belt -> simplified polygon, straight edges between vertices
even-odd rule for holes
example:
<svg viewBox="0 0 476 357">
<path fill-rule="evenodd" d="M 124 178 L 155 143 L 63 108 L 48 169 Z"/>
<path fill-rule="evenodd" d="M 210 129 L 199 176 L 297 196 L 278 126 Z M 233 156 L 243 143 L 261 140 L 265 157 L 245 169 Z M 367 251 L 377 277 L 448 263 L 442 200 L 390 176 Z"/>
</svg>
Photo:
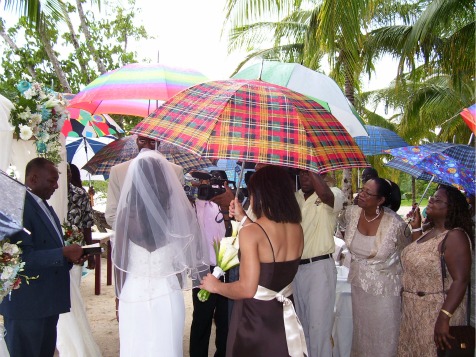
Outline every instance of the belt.
<svg viewBox="0 0 476 357">
<path fill-rule="evenodd" d="M 412 294 L 416 295 L 420 297 L 421 297 L 429 295 L 440 294 L 443 292 L 431 292 L 415 291 L 411 291 L 403 290 L 403 292 Z"/>
<path fill-rule="evenodd" d="M 301 259 L 300 261 L 300 265 L 306 264 L 322 260 L 327 259 L 332 257 L 332 254 L 324 254 L 326 255 L 322 255 L 306 259 Z"/>
</svg>

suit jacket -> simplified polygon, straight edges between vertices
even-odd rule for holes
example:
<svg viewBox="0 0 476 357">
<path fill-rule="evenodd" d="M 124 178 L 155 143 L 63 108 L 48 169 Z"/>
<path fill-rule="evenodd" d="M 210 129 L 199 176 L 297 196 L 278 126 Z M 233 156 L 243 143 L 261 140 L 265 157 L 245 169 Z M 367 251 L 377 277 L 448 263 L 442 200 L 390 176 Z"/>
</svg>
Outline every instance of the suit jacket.
<svg viewBox="0 0 476 357">
<path fill-rule="evenodd" d="M 21 258 L 25 265 L 22 274 L 29 277 L 39 277 L 35 279 L 31 279 L 28 284 L 23 279 L 20 288 L 12 291 L 11 298 L 5 297 L 0 305 L 0 314 L 10 319 L 36 319 L 56 315 L 70 311 L 70 282 L 69 271 L 72 266 L 63 256 L 62 251 L 63 246 L 57 232 L 48 217 L 32 195 L 26 193 L 23 220 L 23 225 L 32 235 L 22 231 L 9 238 L 12 243 L 20 242 L 19 245 L 22 250 Z M 54 218 L 61 233 L 61 227 L 58 217 L 52 212 Z"/>
<path fill-rule="evenodd" d="M 123 163 L 113 166 L 110 171 L 108 187 L 107 200 L 105 212 L 105 217 L 106 221 L 110 226 L 114 228 L 114 225 L 116 216 L 117 206 L 119 202 L 120 195 L 130 163 L 133 161 L 130 160 Z M 174 170 L 178 178 L 182 185 L 184 185 L 184 179 L 183 168 L 180 166 L 170 162 L 170 164 Z"/>
</svg>

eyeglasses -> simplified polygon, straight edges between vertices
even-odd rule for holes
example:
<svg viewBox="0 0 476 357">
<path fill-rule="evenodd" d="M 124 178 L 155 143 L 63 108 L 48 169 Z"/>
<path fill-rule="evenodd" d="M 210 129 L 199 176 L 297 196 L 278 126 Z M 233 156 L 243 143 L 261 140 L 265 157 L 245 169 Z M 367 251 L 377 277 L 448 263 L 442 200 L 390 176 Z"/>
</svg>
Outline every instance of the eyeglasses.
<svg viewBox="0 0 476 357">
<path fill-rule="evenodd" d="M 359 188 L 357 192 L 360 194 L 362 194 L 368 196 L 375 197 L 379 197 L 379 195 L 377 194 L 373 194 L 368 191 L 364 190 L 363 188 Z"/>
<path fill-rule="evenodd" d="M 144 144 L 154 145 L 156 144 L 156 140 L 152 139 L 144 138 L 139 138 L 137 139 L 139 143 Z"/>
<path fill-rule="evenodd" d="M 442 200 L 437 197 L 433 196 L 430 196 L 429 198 L 429 202 L 431 202 L 437 204 L 448 204 L 448 202 Z"/>
</svg>

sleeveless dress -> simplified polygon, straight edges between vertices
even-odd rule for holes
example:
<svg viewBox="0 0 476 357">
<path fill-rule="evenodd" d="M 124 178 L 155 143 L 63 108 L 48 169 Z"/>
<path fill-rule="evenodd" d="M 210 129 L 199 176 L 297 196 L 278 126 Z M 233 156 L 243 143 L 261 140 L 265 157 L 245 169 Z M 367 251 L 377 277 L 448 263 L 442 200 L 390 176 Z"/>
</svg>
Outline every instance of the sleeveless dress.
<svg viewBox="0 0 476 357">
<path fill-rule="evenodd" d="M 283 304 L 275 299 L 268 301 L 263 301 L 252 298 L 250 299 L 235 300 L 234 302 L 227 342 L 227 357 L 236 357 L 243 356 L 247 357 L 260 356 L 270 356 L 277 357 L 284 356 L 289 357 L 284 325 L 283 314 Z M 260 263 L 260 272 L 259 285 L 274 291 L 279 291 L 292 282 L 298 268 L 300 262 L 300 258 L 291 261 L 279 262 L 275 261 L 274 251 L 268 236 L 262 227 L 260 226 L 269 241 L 273 254 L 273 263 Z M 292 300 L 292 296 L 288 297 Z"/>
<path fill-rule="evenodd" d="M 439 245 L 446 235 L 447 230 L 426 241 L 420 242 L 421 238 L 407 246 L 402 252 L 401 259 L 403 270 L 402 283 L 403 287 L 402 318 L 400 329 L 398 352 L 398 357 L 436 357 L 436 347 L 433 339 L 434 333 L 434 328 L 439 312 L 444 300 L 442 292 L 442 284 Z M 465 325 L 466 303 L 465 297 L 450 319 L 450 325 Z M 451 276 L 448 272 L 445 282 L 445 289 L 448 289 L 452 282 Z M 416 292 L 424 292 L 425 296 L 419 296 Z"/>
<path fill-rule="evenodd" d="M 120 357 L 160 356 L 175 357 L 183 357 L 183 332 L 185 320 L 185 304 L 179 282 L 176 276 L 161 277 L 162 267 L 172 263 L 173 254 L 169 253 L 169 246 L 165 246 L 151 252 L 135 244 L 130 242 L 128 274 L 120 295 L 119 316 Z"/>
</svg>

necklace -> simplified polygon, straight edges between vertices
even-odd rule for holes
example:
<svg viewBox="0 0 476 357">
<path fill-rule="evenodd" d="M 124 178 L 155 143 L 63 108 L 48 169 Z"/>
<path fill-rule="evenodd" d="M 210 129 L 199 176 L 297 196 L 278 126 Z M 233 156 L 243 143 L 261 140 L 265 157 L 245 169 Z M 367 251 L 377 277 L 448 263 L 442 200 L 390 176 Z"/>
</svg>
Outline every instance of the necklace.
<svg viewBox="0 0 476 357">
<path fill-rule="evenodd" d="M 366 216 L 365 211 L 363 211 L 363 215 L 365 220 L 369 223 L 375 220 L 380 216 L 380 212 L 373 218 L 369 220 Z"/>
</svg>

